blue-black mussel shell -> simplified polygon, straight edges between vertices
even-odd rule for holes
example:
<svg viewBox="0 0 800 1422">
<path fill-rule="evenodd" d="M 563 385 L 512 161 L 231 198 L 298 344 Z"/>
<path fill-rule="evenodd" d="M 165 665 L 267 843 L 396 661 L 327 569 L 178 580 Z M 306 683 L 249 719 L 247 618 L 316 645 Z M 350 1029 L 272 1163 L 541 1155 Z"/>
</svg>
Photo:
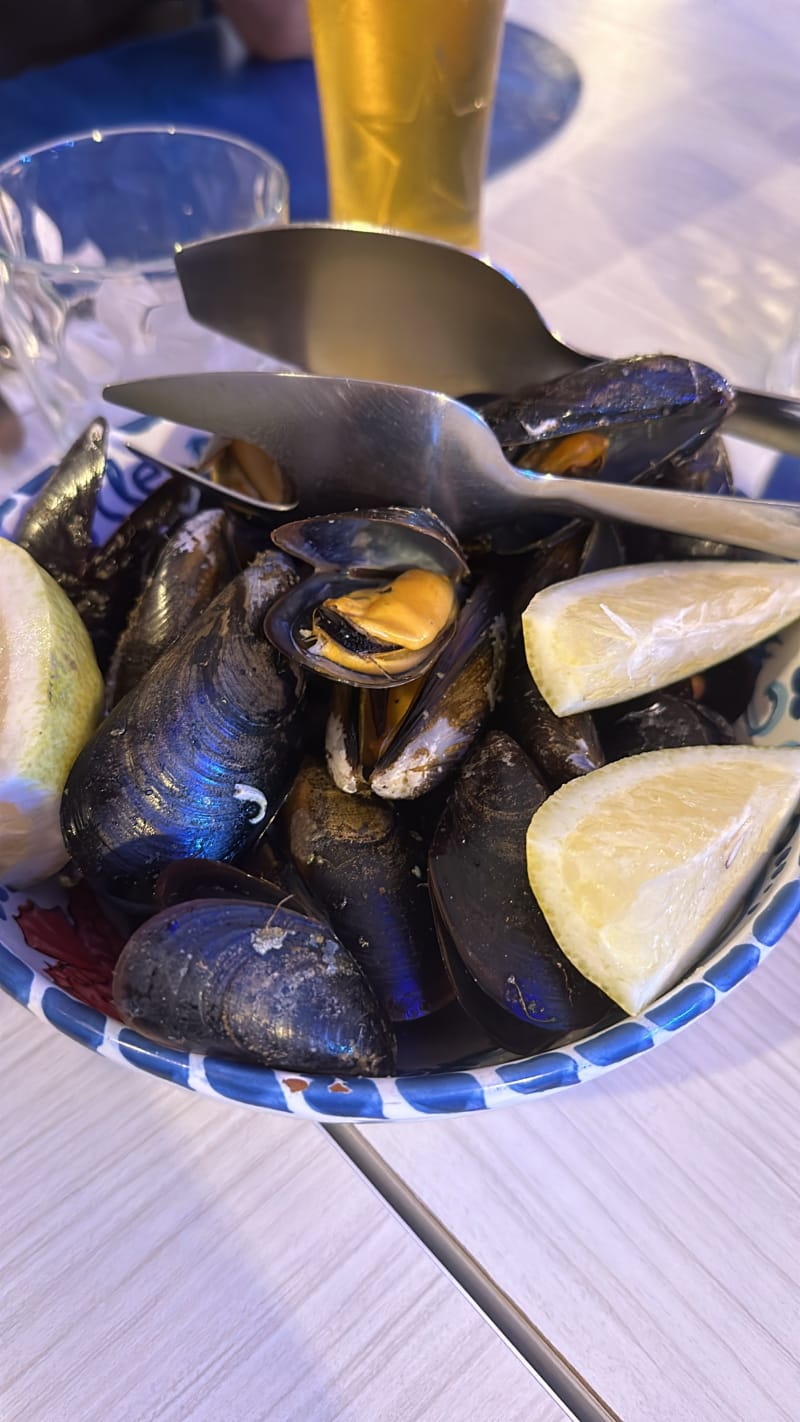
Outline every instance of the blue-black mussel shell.
<svg viewBox="0 0 800 1422">
<path fill-rule="evenodd" d="M 408 830 L 399 807 L 387 801 L 343 793 L 332 783 L 323 765 L 309 761 L 300 770 L 280 816 L 280 825 L 291 860 L 337 934 L 365 972 L 388 1017 L 395 1023 L 417 1019 L 443 1006 L 453 996 L 438 949 L 425 880 L 424 850 Z"/>
<path fill-rule="evenodd" d="M 83 590 L 86 564 L 93 553 L 92 528 L 98 494 L 104 477 L 108 430 L 106 420 L 99 418 L 92 421 L 78 437 L 25 510 L 15 531 L 15 540 L 56 580 L 71 599 L 75 600 Z"/>
<path fill-rule="evenodd" d="M 203 510 L 184 521 L 166 542 L 134 606 L 114 651 L 107 681 L 107 705 L 113 705 L 134 688 L 163 652 L 176 642 L 239 570 L 228 537 L 226 516 L 223 510 Z"/>
<path fill-rule="evenodd" d="M 393 1035 L 362 972 L 326 926 L 289 910 L 256 902 L 213 899 L 179 903 L 158 913 L 134 932 L 119 958 L 114 974 L 113 997 L 124 1021 L 133 1028 L 187 1050 L 219 1053 L 294 1071 L 368 1075 L 390 1074 L 395 1064 Z"/>
<path fill-rule="evenodd" d="M 721 375 L 696 361 L 660 354 L 599 362 L 482 408 L 481 413 L 514 464 L 522 462 L 529 468 L 564 474 L 594 474 L 611 482 L 627 482 L 641 477 L 675 455 L 696 449 L 733 409 L 733 391 Z M 565 442 L 581 435 L 593 435 L 586 452 Z M 581 450 L 573 468 L 568 461 L 571 448 Z M 587 469 L 583 461 L 587 456 L 593 461 Z"/>
<path fill-rule="evenodd" d="M 268 643 L 261 628 L 266 607 L 290 585 L 295 575 L 288 560 L 272 550 L 261 556 L 224 589 L 184 637 L 160 658 L 135 689 L 114 708 L 79 756 L 68 778 L 62 802 L 62 827 L 69 854 L 88 879 L 117 899 L 152 904 L 156 878 L 166 865 L 179 858 L 232 859 L 250 845 L 280 807 L 299 760 L 299 713 L 303 674 L 283 660 Z"/>
<path fill-rule="evenodd" d="M 570 964 L 556 943 L 528 884 L 524 842 L 531 817 L 549 793 L 533 766 L 510 736 L 492 731 L 464 764 L 434 835 L 429 855 L 428 877 L 443 953 L 459 1000 L 499 1044 L 515 1052 L 534 1051 L 602 1020 L 612 1007 L 607 998 Z"/>
</svg>

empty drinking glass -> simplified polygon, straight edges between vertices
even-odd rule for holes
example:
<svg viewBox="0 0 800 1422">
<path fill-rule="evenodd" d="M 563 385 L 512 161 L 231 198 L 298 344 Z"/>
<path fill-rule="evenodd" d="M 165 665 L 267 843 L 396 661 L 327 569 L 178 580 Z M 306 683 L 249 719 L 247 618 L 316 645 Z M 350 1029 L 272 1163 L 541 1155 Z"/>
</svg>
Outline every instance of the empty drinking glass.
<svg viewBox="0 0 800 1422">
<path fill-rule="evenodd" d="M 288 182 L 282 166 L 265 152 L 238 138 L 198 130 L 163 128 L 94 131 L 29 152 L 0 167 L 0 330 L 33 402 L 62 442 L 72 438 L 94 414 L 103 413 L 119 424 L 123 413 L 102 401 L 102 386 L 113 381 L 173 372 L 209 369 L 254 368 L 259 358 L 254 353 L 195 324 L 186 311 L 174 264 L 174 253 L 187 243 L 227 232 L 288 221 Z"/>
</svg>

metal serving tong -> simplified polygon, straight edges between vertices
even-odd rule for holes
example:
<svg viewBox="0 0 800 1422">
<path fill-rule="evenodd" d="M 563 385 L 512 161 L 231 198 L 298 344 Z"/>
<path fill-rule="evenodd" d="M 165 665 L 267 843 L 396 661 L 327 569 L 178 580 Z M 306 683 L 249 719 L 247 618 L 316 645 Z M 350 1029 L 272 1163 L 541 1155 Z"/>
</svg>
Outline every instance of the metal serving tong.
<svg viewBox="0 0 800 1422">
<path fill-rule="evenodd" d="M 530 298 L 508 275 L 479 258 L 441 242 L 379 230 L 300 224 L 234 234 L 186 247 L 175 259 L 189 313 L 200 323 L 305 371 L 412 385 L 460 397 L 473 392 L 507 394 L 596 362 L 602 358 L 574 350 L 551 333 Z M 731 433 L 800 456 L 800 400 L 737 389 L 735 410 L 725 424 Z"/>
<path fill-rule="evenodd" d="M 143 413 L 255 444 L 272 454 L 294 486 L 299 514 L 392 504 L 432 507 L 463 539 L 490 533 L 493 528 L 541 510 L 608 517 L 724 542 L 786 558 L 800 558 L 800 506 L 677 492 L 663 489 L 533 473 L 510 465 L 489 425 L 467 405 L 430 390 L 342 378 L 256 372 L 159 377 L 110 387 L 104 392 L 109 400 Z M 180 472 L 206 485 L 212 482 L 207 475 L 181 468 Z M 239 501 L 258 508 L 260 500 L 237 497 Z"/>
</svg>

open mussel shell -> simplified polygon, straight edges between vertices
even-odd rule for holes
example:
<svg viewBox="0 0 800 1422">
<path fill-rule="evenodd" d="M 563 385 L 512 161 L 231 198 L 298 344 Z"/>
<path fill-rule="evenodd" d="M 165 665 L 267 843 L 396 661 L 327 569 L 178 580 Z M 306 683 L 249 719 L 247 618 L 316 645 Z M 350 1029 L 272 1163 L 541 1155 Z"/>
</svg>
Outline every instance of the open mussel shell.
<svg viewBox="0 0 800 1422">
<path fill-rule="evenodd" d="M 232 859 L 257 837 L 278 809 L 299 761 L 299 707 L 303 681 L 262 636 L 265 608 L 289 586 L 295 574 L 287 558 L 270 550 L 234 579 L 174 647 L 167 651 L 133 691 L 115 707 L 80 754 L 69 775 L 62 800 L 62 828 L 68 850 L 85 876 L 116 899 L 152 904 L 155 881 L 167 863 L 182 858 Z"/>
<path fill-rule="evenodd" d="M 463 606 L 454 634 L 425 678 L 409 690 L 413 693 L 406 706 L 396 706 L 401 694 L 397 689 L 352 691 L 334 698 L 326 730 L 326 755 L 329 772 L 336 785 L 350 793 L 368 786 L 373 793 L 390 800 L 409 800 L 428 793 L 453 772 L 479 735 L 495 705 L 505 664 L 506 621 L 497 587 L 488 579 L 482 580 Z"/>
<path fill-rule="evenodd" d="M 492 731 L 473 752 L 460 771 L 431 844 L 428 867 L 429 883 L 443 951 L 462 1005 L 502 1045 L 513 1051 L 536 1051 L 551 1039 L 597 1024 L 610 1010 L 608 999 L 574 969 L 558 947 L 529 886 L 525 857 L 525 840 L 530 818 L 549 793 L 529 760 L 509 735 Z M 491 1004 L 483 1011 L 483 997 Z"/>
<path fill-rule="evenodd" d="M 453 585 L 440 581 L 435 591 L 444 598 L 444 618 L 429 621 L 427 587 L 410 592 L 419 607 L 420 619 L 412 612 L 410 620 L 420 625 L 422 634 L 411 642 L 393 638 L 384 618 L 385 631 L 381 626 L 382 594 L 392 591 L 402 603 L 409 595 L 398 579 L 411 571 L 404 569 L 397 579 L 357 577 L 346 575 L 312 574 L 290 591 L 269 613 L 264 629 L 278 651 L 326 679 L 362 687 L 400 685 L 418 679 L 434 664 L 455 630 L 458 602 Z M 341 609 L 352 608 L 352 616 L 343 615 Z M 440 576 L 424 572 L 425 580 Z M 354 604 L 364 598 L 364 610 Z M 378 624 L 377 637 L 371 628 Z"/>
<path fill-rule="evenodd" d="M 419 843 L 406 831 L 399 811 L 387 802 L 344 794 L 332 784 L 323 766 L 309 762 L 301 768 L 281 813 L 280 823 L 291 859 L 335 931 L 363 969 L 391 1021 L 414 1020 L 443 1006 L 452 995 L 439 953 L 425 880 L 424 854 Z"/>
<path fill-rule="evenodd" d="M 455 581 L 467 576 L 468 569 L 456 539 L 445 523 L 429 509 L 390 508 L 361 510 L 309 518 L 282 525 L 272 533 L 273 541 L 284 551 L 310 565 L 317 571 L 344 571 L 359 576 L 380 572 L 391 572 L 404 567 L 417 567 L 441 573 Z"/>
<path fill-rule="evenodd" d="M 275 529 L 272 540 L 288 553 L 312 565 L 315 571 L 271 609 L 265 624 L 267 634 L 280 651 L 326 678 L 356 686 L 399 685 L 425 675 L 453 634 L 459 607 L 458 586 L 469 571 L 454 537 L 438 517 L 426 510 L 389 509 L 360 511 L 304 520 Z"/>
<path fill-rule="evenodd" d="M 276 460 L 265 450 L 247 441 L 239 439 L 214 438 L 210 442 L 197 466 L 197 473 L 204 476 L 217 488 L 223 497 L 230 496 L 234 506 L 240 505 L 248 510 L 258 509 L 264 513 L 289 511 L 296 503 L 296 494 L 291 480 Z"/>
<path fill-rule="evenodd" d="M 111 706 L 136 685 L 164 651 L 174 643 L 239 570 L 227 536 L 226 516 L 221 510 L 203 510 L 184 522 L 167 541 L 133 609 L 113 655 L 108 680 L 108 701 Z"/>
<path fill-rule="evenodd" d="M 733 391 L 720 374 L 696 362 L 667 354 L 598 362 L 540 386 L 521 390 L 509 399 L 484 407 L 481 412 L 512 462 L 547 474 L 594 476 L 613 482 L 636 480 L 680 452 L 694 449 L 717 427 L 734 406 Z"/>
<path fill-rule="evenodd" d="M 392 1073 L 395 1058 L 392 1033 L 361 970 L 326 926 L 283 908 L 255 902 L 213 899 L 176 904 L 157 914 L 133 933 L 117 962 L 113 983 L 114 1001 L 124 1021 L 133 1028 L 187 1050 L 228 1054 L 273 1067 L 347 1075 L 380 1075 Z"/>
<path fill-rule="evenodd" d="M 92 552 L 92 527 L 99 490 L 104 476 L 107 449 L 108 427 L 105 419 L 97 418 L 88 425 L 50 475 L 43 487 L 28 505 L 15 531 L 15 539 L 61 586 L 73 601 L 81 588 L 86 562 Z"/>
<path fill-rule="evenodd" d="M 150 451 L 133 439 L 127 442 L 131 452 L 151 462 L 165 471 L 197 487 L 206 504 L 245 514 L 266 525 L 297 507 L 296 491 L 290 478 L 267 452 L 244 440 L 210 439 L 198 465 L 192 466 L 177 463 L 158 451 Z"/>
</svg>

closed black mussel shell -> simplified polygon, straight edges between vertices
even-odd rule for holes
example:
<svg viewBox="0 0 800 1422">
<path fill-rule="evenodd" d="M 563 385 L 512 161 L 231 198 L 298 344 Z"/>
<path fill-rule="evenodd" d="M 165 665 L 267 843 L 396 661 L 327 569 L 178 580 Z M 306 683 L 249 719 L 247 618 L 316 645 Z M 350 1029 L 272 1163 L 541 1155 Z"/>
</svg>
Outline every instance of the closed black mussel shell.
<svg viewBox="0 0 800 1422">
<path fill-rule="evenodd" d="M 613 523 L 574 521 L 555 536 L 542 541 L 523 562 L 523 571 L 512 594 L 505 679 L 498 721 L 529 756 L 552 789 L 604 765 L 605 759 L 593 715 L 587 711 L 559 717 L 552 711 L 533 679 L 526 657 L 521 622 L 522 613 L 536 593 L 555 582 L 619 563 L 624 555 Z"/>
<path fill-rule="evenodd" d="M 734 481 L 726 446 L 722 436 L 715 432 L 697 450 L 667 462 L 658 471 L 652 482 L 659 487 L 673 489 L 681 492 L 725 496 L 734 494 Z M 643 562 L 695 558 L 751 558 L 758 555 L 708 538 L 702 538 L 629 524 L 624 526 L 623 533 L 628 562 Z"/>
<path fill-rule="evenodd" d="M 429 856 L 429 882 L 445 958 L 461 1003 L 502 1046 L 514 1051 L 537 1051 L 553 1040 L 598 1023 L 612 1008 L 607 998 L 572 967 L 559 948 L 529 887 L 524 842 L 531 817 L 548 793 L 535 768 L 511 737 L 492 731 L 464 764 L 433 838 Z"/>
<path fill-rule="evenodd" d="M 264 608 L 291 583 L 295 573 L 285 557 L 270 550 L 232 581 L 172 649 L 167 650 L 141 682 L 114 708 L 76 760 L 67 780 L 61 807 L 62 832 L 73 860 L 90 881 L 116 899 L 151 905 L 158 875 L 173 860 L 185 858 L 232 859 L 255 841 L 278 810 L 299 762 L 299 710 L 303 677 L 278 656 L 262 634 Z"/>
<path fill-rule="evenodd" d="M 405 827 L 400 811 L 389 802 L 346 794 L 333 785 L 323 766 L 311 762 L 302 767 L 287 799 L 280 821 L 291 859 L 314 898 L 318 901 L 339 938 L 361 965 L 391 1021 L 417 1019 L 441 1007 L 453 996 L 438 948 L 424 873 L 424 852 Z"/>
<path fill-rule="evenodd" d="M 74 602 L 91 637 L 101 670 L 105 673 L 133 606 L 165 542 L 182 521 L 197 507 L 197 492 L 183 480 L 173 477 L 156 489 L 122 521 L 106 543 L 93 551 L 85 563 L 81 580 Z"/>
<path fill-rule="evenodd" d="M 108 428 L 105 419 L 97 418 L 81 433 L 24 512 L 15 532 L 15 539 L 60 585 L 73 602 L 82 592 L 86 561 L 93 554 L 92 527 L 99 492 L 105 473 Z"/>
<path fill-rule="evenodd" d="M 391 1074 L 395 1063 L 392 1033 L 362 972 L 327 927 L 285 909 L 248 901 L 211 899 L 178 904 L 160 912 L 134 932 L 122 952 L 114 973 L 113 998 L 124 1021 L 136 1030 L 190 1051 L 215 1052 L 270 1066 L 298 1071 L 358 1075 Z"/>
<path fill-rule="evenodd" d="M 622 713 L 604 724 L 602 734 L 603 744 L 608 761 L 614 761 L 633 755 L 664 749 L 690 746 L 732 744 L 738 740 L 732 727 L 722 715 L 700 703 L 664 692 L 656 695 L 647 704 L 630 709 L 618 708 Z"/>
<path fill-rule="evenodd" d="M 203 510 L 181 524 L 164 546 L 131 613 L 113 654 L 107 686 L 107 703 L 112 706 L 137 684 L 164 651 L 172 646 L 239 570 L 228 541 L 225 513 L 220 510 Z"/>
</svg>

